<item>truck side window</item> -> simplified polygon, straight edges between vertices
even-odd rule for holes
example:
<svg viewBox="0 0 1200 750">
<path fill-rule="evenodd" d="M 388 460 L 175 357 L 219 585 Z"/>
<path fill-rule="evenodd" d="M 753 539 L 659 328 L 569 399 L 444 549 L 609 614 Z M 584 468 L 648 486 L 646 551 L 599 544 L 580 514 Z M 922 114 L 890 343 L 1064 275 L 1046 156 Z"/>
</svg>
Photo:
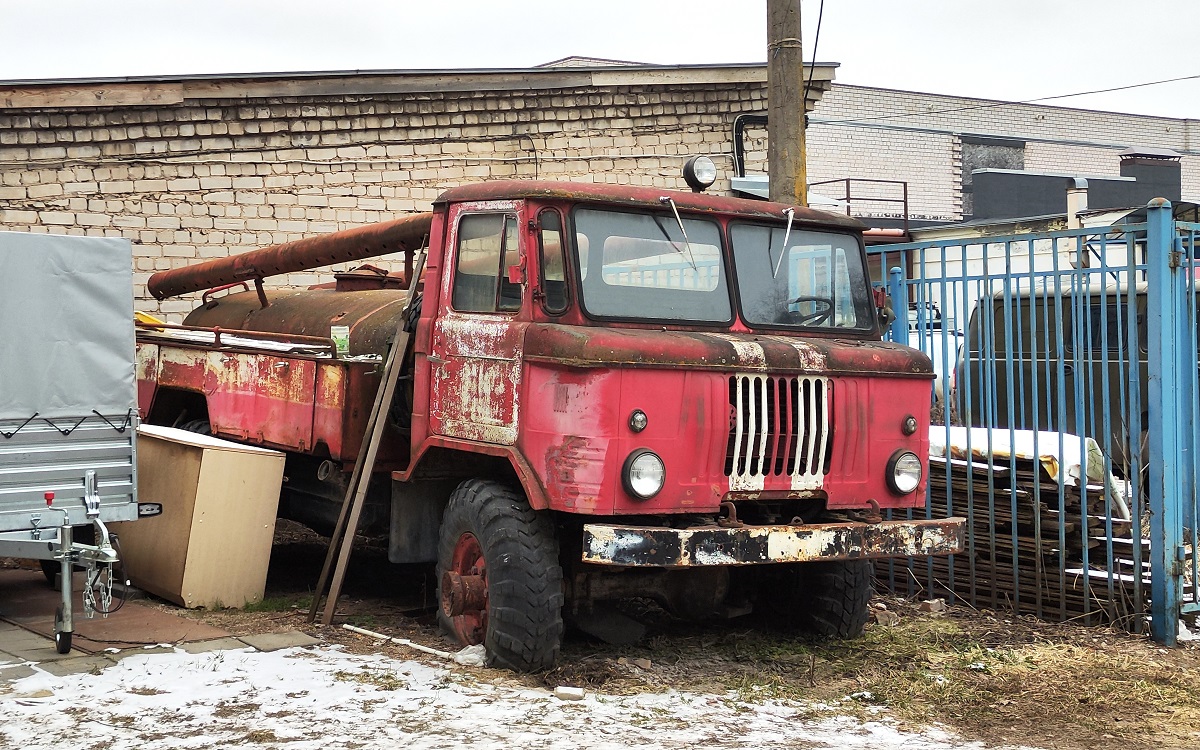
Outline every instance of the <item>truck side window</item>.
<svg viewBox="0 0 1200 750">
<path fill-rule="evenodd" d="M 567 307 L 567 296 L 564 255 L 562 244 L 563 236 L 561 229 L 561 219 L 557 211 L 547 209 L 541 212 L 538 218 L 541 259 L 541 284 L 544 297 L 543 305 L 546 311 L 552 314 L 564 313 Z"/>
<path fill-rule="evenodd" d="M 459 222 L 455 273 L 451 303 L 456 310 L 467 312 L 490 312 L 518 310 L 521 302 L 521 288 L 519 284 L 510 284 L 507 279 L 507 268 L 520 262 L 515 216 L 497 214 L 476 214 L 465 216 Z"/>
<path fill-rule="evenodd" d="M 511 283 L 508 276 L 510 268 L 520 265 L 521 261 L 518 239 L 518 230 L 517 217 L 505 215 L 504 246 L 499 282 L 500 291 L 497 306 L 497 310 L 508 311 L 520 310 L 522 289 L 520 284 Z"/>
</svg>

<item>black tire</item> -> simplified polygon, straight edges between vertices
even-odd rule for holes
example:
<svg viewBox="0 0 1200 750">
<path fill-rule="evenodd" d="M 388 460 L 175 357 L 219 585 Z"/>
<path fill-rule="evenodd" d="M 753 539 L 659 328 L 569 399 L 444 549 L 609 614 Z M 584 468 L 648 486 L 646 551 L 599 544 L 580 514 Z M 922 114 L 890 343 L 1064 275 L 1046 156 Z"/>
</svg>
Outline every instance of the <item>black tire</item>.
<svg viewBox="0 0 1200 750">
<path fill-rule="evenodd" d="M 423 292 L 419 291 L 413 293 L 413 300 L 407 311 L 404 324 L 403 330 L 411 334 L 415 334 L 422 307 L 423 299 Z"/>
<path fill-rule="evenodd" d="M 463 482 L 452 494 L 444 513 L 440 533 L 437 572 L 440 602 L 444 602 L 446 572 L 456 569 L 456 551 L 476 543 L 482 558 L 486 597 L 484 607 L 472 614 L 479 626 L 473 629 L 463 624 L 466 616 L 450 617 L 444 604 L 439 607 L 439 620 L 443 627 L 465 645 L 484 644 L 489 665 L 530 673 L 551 668 L 559 657 L 564 629 L 562 611 L 564 601 L 558 543 L 551 517 L 532 510 L 522 492 L 494 481 L 474 479 Z"/>
<path fill-rule="evenodd" d="M 57 654 L 66 654 L 70 652 L 72 643 L 72 632 L 65 632 L 61 629 L 64 621 L 63 612 L 63 606 L 59 605 L 56 609 L 54 627 L 55 627 L 54 638 L 55 646 Z"/>
<path fill-rule="evenodd" d="M 211 436 L 212 432 L 210 422 L 206 419 L 198 419 L 186 422 L 182 424 L 178 425 L 178 429 L 202 435 Z"/>
<path fill-rule="evenodd" d="M 765 607 L 768 617 L 777 625 L 790 629 L 801 629 L 826 638 L 855 638 L 861 635 L 869 616 L 869 603 L 872 593 L 873 566 L 869 560 L 851 560 L 777 565 L 768 573 L 760 592 L 759 605 Z"/>
</svg>

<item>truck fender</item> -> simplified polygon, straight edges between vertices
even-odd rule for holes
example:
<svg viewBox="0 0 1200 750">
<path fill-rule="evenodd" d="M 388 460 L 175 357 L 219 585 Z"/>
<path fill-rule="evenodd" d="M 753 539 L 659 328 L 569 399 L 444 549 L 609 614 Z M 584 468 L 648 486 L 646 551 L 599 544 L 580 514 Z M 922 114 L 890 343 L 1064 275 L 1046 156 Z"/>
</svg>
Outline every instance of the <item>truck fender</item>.
<svg viewBox="0 0 1200 750">
<path fill-rule="evenodd" d="M 402 471 L 393 472 L 393 479 L 400 482 L 406 482 L 419 475 L 430 453 L 430 449 L 440 448 L 470 456 L 486 455 L 506 460 L 513 476 L 521 486 L 533 510 L 547 510 L 550 506 L 549 499 L 540 479 L 526 458 L 514 447 L 485 444 L 438 436 L 430 436 L 418 447 L 408 468 Z"/>
</svg>

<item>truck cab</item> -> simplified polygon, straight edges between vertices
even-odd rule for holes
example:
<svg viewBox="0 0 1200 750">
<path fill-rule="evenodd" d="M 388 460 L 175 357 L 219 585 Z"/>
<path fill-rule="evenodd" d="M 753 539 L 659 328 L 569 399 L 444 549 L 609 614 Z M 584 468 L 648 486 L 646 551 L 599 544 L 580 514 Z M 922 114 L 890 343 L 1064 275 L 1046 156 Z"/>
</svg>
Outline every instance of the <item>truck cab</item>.
<svg viewBox="0 0 1200 750">
<path fill-rule="evenodd" d="M 184 322 L 189 329 L 322 337 L 349 323 L 348 357 L 336 349 L 266 354 L 225 346 L 247 377 L 206 375 L 218 343 L 165 343 L 160 334 L 140 366 L 146 413 L 159 420 L 180 418 L 155 403 L 190 403 L 215 434 L 272 444 L 290 452 L 295 465 L 335 480 L 353 468 L 352 416 L 371 402 L 371 364 L 354 355 L 380 354 L 416 287 L 423 293 L 418 314 L 408 321 L 414 344 L 387 454 L 393 460 L 377 482 L 393 562 L 437 561 L 442 622 L 463 643 L 484 643 L 493 662 L 519 669 L 543 669 L 556 660 L 565 616 L 586 627 L 599 603 L 623 596 L 649 596 L 676 614 L 692 616 L 767 610 L 830 635 L 854 636 L 865 624 L 872 558 L 946 553 L 961 550 L 962 521 L 886 520 L 891 512 L 924 507 L 931 362 L 918 351 L 880 341 L 879 317 L 867 276 L 860 224 L 849 218 L 792 206 L 652 188 L 526 181 L 480 183 L 446 190 L 427 219 L 428 256 L 423 279 L 404 279 L 401 289 L 320 289 L 267 293 L 260 284 L 265 263 L 243 256 L 258 289 L 210 300 Z M 194 290 L 227 282 L 236 260 L 222 259 L 152 279 L 150 288 Z M 273 419 L 298 401 L 311 405 L 306 443 L 298 443 Z M 336 452 L 316 427 L 322 407 L 342 419 Z M 298 264 L 314 261 L 302 249 L 280 246 L 257 252 Z M 269 388 L 262 372 L 302 373 L 288 388 Z M 162 363 L 178 374 L 185 359 L 194 372 L 163 390 Z M 259 399 L 253 409 L 231 397 L 236 392 Z M 332 243 L 366 252 L 361 239 Z"/>
</svg>

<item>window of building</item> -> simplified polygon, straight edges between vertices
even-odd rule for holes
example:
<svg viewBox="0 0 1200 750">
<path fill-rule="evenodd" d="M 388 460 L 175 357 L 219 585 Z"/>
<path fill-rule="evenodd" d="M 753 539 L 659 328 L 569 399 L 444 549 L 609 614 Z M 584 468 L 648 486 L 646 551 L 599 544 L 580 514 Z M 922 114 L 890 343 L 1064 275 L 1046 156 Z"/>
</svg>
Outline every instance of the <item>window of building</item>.
<svg viewBox="0 0 1200 750">
<path fill-rule="evenodd" d="M 1003 169 L 1024 170 L 1025 142 L 1020 140 L 960 135 L 961 149 L 962 213 L 964 218 L 970 218 L 974 213 L 972 171 L 982 169 Z"/>
</svg>

